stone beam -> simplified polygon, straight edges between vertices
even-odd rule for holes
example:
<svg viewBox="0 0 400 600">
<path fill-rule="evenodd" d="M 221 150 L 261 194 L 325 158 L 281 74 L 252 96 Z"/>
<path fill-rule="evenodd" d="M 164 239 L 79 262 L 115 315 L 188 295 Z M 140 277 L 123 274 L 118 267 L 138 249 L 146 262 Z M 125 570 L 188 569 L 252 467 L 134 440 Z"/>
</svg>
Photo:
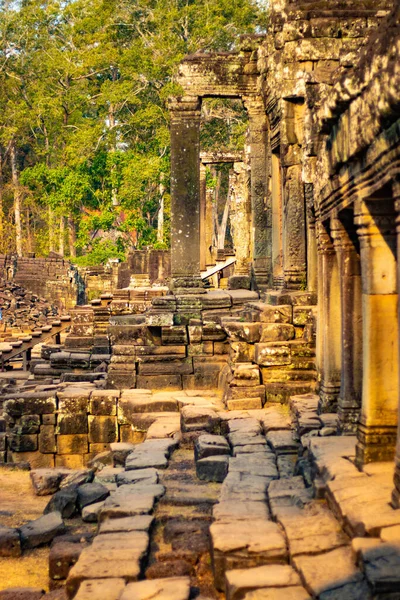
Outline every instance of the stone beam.
<svg viewBox="0 0 400 600">
<path fill-rule="evenodd" d="M 210 54 L 196 54 L 185 57 L 180 65 L 176 81 L 184 90 L 184 94 L 201 97 L 222 97 L 239 98 L 245 95 L 253 94 L 256 89 L 257 69 L 255 60 L 253 65 L 249 60 L 250 53 L 246 54 L 226 53 L 214 53 Z"/>
</svg>

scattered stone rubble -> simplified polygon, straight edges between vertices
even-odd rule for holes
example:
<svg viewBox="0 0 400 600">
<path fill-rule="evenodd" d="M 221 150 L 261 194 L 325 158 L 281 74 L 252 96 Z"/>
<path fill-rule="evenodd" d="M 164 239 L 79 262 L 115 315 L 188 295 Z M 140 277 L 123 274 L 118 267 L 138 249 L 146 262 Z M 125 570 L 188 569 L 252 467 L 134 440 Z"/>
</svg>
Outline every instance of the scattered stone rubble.
<svg viewBox="0 0 400 600">
<path fill-rule="evenodd" d="M 379 470 L 373 465 L 362 474 L 353 466 L 354 436 L 336 437 L 337 415 L 317 415 L 318 397 L 310 394 L 291 397 L 290 410 L 274 403 L 257 410 L 228 411 L 218 396 L 203 390 L 154 393 L 132 389 L 125 405 L 144 407 L 148 410 L 136 413 L 127 409 L 126 419 L 142 425 L 142 437 L 134 442 L 105 442 L 85 469 L 40 468 L 30 471 L 35 493 L 50 496 L 44 516 L 15 530 L 0 529 L 0 555 L 15 556 L 38 545 L 50 543 L 49 570 L 52 593 L 25 590 L 24 600 L 40 597 L 85 600 L 121 600 L 142 597 L 189 599 L 195 589 L 203 597 L 218 599 L 223 592 L 228 600 L 268 600 L 317 598 L 324 600 L 395 598 L 399 588 L 400 515 L 387 504 L 386 496 L 391 487 L 393 464 Z M 68 521 L 75 513 L 88 523 L 97 523 L 97 534 L 68 534 Z M 110 400 L 94 395 L 92 402 L 102 404 Z M 0 598 L 8 598 L 11 591 L 0 592 Z"/>
</svg>

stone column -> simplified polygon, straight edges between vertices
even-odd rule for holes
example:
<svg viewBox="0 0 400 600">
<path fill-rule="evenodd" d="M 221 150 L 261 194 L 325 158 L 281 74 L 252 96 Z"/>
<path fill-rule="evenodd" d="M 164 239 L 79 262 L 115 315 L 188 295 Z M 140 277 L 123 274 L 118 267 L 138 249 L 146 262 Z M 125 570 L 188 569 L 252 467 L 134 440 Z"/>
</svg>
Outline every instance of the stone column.
<svg viewBox="0 0 400 600">
<path fill-rule="evenodd" d="M 304 185 L 302 181 L 301 170 L 301 165 L 294 165 L 286 168 L 283 204 L 283 245 L 284 267 L 284 286 L 288 289 L 303 289 L 306 284 L 306 245 L 305 210 Z"/>
<path fill-rule="evenodd" d="M 360 244 L 362 283 L 363 357 L 362 407 L 359 427 L 357 432 L 356 461 L 359 468 L 371 461 L 385 461 L 393 459 L 396 440 L 398 401 L 398 311 L 395 217 L 393 199 L 379 199 L 355 203 L 355 223 L 357 227 Z"/>
<path fill-rule="evenodd" d="M 340 389 L 341 373 L 341 321 L 340 292 L 338 266 L 335 250 L 329 233 L 323 224 L 319 222 L 317 233 L 319 271 L 318 276 L 318 315 L 317 338 L 317 361 L 320 401 L 319 406 L 320 412 L 336 412 L 337 404 Z"/>
<path fill-rule="evenodd" d="M 272 283 L 272 219 L 271 200 L 267 188 L 267 118 L 261 97 L 245 97 L 244 103 L 249 115 L 251 179 L 252 252 L 253 258 L 253 268 L 256 288 L 265 289 Z"/>
<path fill-rule="evenodd" d="M 360 414 L 362 389 L 362 307 L 361 268 L 357 236 L 352 222 L 353 218 L 352 210 L 345 214 L 331 220 L 331 235 L 333 239 L 338 261 L 340 288 L 342 321 L 341 326 L 341 382 L 338 403 L 339 429 L 342 434 L 356 434 Z"/>
<path fill-rule="evenodd" d="M 397 438 L 395 456 L 395 464 L 394 483 L 395 487 L 392 496 L 392 502 L 395 508 L 400 508 L 400 391 L 399 389 L 398 416 L 398 423 Z M 400 181 L 395 181 L 393 184 L 393 195 L 396 214 L 396 225 L 397 259 L 397 275 L 398 287 L 400 280 Z M 400 322 L 400 302 L 398 305 L 398 325 Z M 400 328 L 398 328 L 398 346 L 400 350 Z"/>
<path fill-rule="evenodd" d="M 229 278 L 229 289 L 250 289 L 249 267 L 250 259 L 250 206 L 249 173 L 247 165 L 244 162 L 234 163 L 230 178 L 230 188 L 231 200 L 230 215 L 233 240 L 235 251 L 236 262 L 234 266 L 234 275 Z"/>
<path fill-rule="evenodd" d="M 216 253 L 214 239 L 215 238 L 214 231 L 215 211 L 216 209 L 214 199 L 214 190 L 206 187 L 206 194 L 205 199 L 206 205 L 205 209 L 206 213 L 206 229 L 205 233 L 206 243 L 206 263 L 207 267 L 215 266 L 216 262 Z"/>
<path fill-rule="evenodd" d="M 311 292 L 317 292 L 318 268 L 317 248 L 316 231 L 316 222 L 314 208 L 314 188 L 313 184 L 307 183 L 304 185 L 305 195 L 306 215 L 307 229 L 307 290 Z"/>
<path fill-rule="evenodd" d="M 170 99 L 169 106 L 171 114 L 171 266 L 172 278 L 171 289 L 176 293 L 197 293 L 203 288 L 200 276 L 200 161 L 199 157 L 200 143 L 200 116 L 201 102 L 198 97 L 183 97 Z"/>
<path fill-rule="evenodd" d="M 206 269 L 206 259 L 207 255 L 206 236 L 206 170 L 206 166 L 200 161 L 200 270 L 203 271 Z"/>
<path fill-rule="evenodd" d="M 273 284 L 274 288 L 283 287 L 284 282 L 283 267 L 282 225 L 282 175 L 280 159 L 279 155 L 271 153 L 271 190 L 272 212 L 272 257 L 273 279 Z"/>
</svg>

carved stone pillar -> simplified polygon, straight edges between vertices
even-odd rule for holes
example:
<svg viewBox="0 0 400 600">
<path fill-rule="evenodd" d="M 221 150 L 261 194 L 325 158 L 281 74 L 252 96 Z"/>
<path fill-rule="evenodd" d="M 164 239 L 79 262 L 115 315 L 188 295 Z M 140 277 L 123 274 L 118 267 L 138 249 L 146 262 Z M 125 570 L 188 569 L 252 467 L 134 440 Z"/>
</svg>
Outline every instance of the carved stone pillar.
<svg viewBox="0 0 400 600">
<path fill-rule="evenodd" d="M 288 167 L 285 171 L 284 197 L 283 200 L 283 245 L 284 267 L 284 286 L 288 289 L 301 289 L 306 283 L 306 244 L 305 211 L 304 185 L 302 181 L 301 165 L 294 165 Z"/>
<path fill-rule="evenodd" d="M 250 201 L 249 170 L 246 164 L 242 162 L 239 163 L 234 163 L 230 178 L 230 183 L 231 205 L 230 209 L 231 229 L 235 251 L 236 262 L 234 266 L 234 275 L 229 278 L 229 289 L 250 289 L 249 267 L 250 259 Z"/>
<path fill-rule="evenodd" d="M 398 306 L 395 222 L 393 200 L 380 199 L 366 202 L 357 202 L 355 206 L 355 222 L 357 226 L 360 246 L 362 282 L 363 362 L 362 408 L 357 434 L 356 461 L 359 467 L 369 462 L 393 460 L 396 441 L 398 401 Z"/>
<path fill-rule="evenodd" d="M 172 280 L 171 289 L 176 293 L 197 293 L 203 289 L 200 273 L 200 162 L 199 158 L 200 142 L 200 114 L 201 102 L 198 97 L 184 97 L 170 100 L 169 105 L 171 113 L 171 266 Z"/>
<path fill-rule="evenodd" d="M 350 211 L 344 217 L 331 219 L 331 234 L 337 256 L 339 273 L 341 305 L 341 382 L 338 403 L 339 429 L 342 434 L 356 434 L 360 414 L 362 390 L 362 307 L 361 268 L 357 236 L 352 222 L 354 214 Z"/>
<path fill-rule="evenodd" d="M 207 215 L 206 214 L 206 166 L 200 161 L 200 270 L 203 271 L 206 269 L 206 258 L 207 254 L 206 235 L 206 226 L 207 228 L 206 219 Z"/>
<path fill-rule="evenodd" d="M 252 242 L 253 268 L 256 287 L 265 290 L 272 282 L 272 212 L 267 187 L 267 120 L 262 98 L 247 97 L 243 100 L 249 116 L 250 143 L 251 151 L 250 157 L 251 165 L 251 190 Z"/>
<path fill-rule="evenodd" d="M 313 292 L 317 292 L 318 266 L 316 231 L 316 222 L 314 208 L 314 193 L 313 184 L 307 182 L 304 187 L 305 193 L 306 214 L 307 232 L 307 290 Z"/>
<path fill-rule="evenodd" d="M 317 339 L 317 362 L 320 400 L 319 406 L 320 412 L 336 412 L 337 404 L 340 389 L 341 373 L 341 319 L 339 273 L 337 260 L 331 237 L 322 223 L 318 223 L 317 236 L 319 270 L 318 275 L 318 316 Z"/>
<path fill-rule="evenodd" d="M 278 288 L 283 287 L 284 283 L 283 264 L 282 225 L 282 197 L 283 193 L 282 182 L 282 174 L 281 163 L 279 155 L 271 153 L 271 188 L 272 210 L 272 257 L 273 279 L 273 284 L 274 288 Z"/>
<path fill-rule="evenodd" d="M 395 457 L 395 467 L 394 482 L 395 488 L 392 495 L 392 503 L 396 508 L 400 508 L 400 391 L 399 389 L 398 414 L 398 422 L 397 437 Z M 393 184 L 393 193 L 396 216 L 397 266 L 397 275 L 398 287 L 400 280 L 400 181 L 395 181 Z M 400 304 L 398 304 L 398 323 L 400 323 Z M 400 329 L 398 329 L 398 346 L 400 350 Z"/>
</svg>

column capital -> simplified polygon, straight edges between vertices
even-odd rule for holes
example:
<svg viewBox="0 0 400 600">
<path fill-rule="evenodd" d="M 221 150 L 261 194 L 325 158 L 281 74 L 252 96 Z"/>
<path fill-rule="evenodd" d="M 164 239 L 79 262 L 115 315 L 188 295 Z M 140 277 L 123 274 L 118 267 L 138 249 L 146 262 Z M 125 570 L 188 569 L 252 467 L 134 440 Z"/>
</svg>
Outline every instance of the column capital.
<svg viewBox="0 0 400 600">
<path fill-rule="evenodd" d="M 168 108 L 171 114 L 171 120 L 178 119 L 187 119 L 200 118 L 201 110 L 201 98 L 197 96 L 183 96 L 181 97 L 170 97 L 168 100 Z"/>
<path fill-rule="evenodd" d="M 333 241 L 333 245 L 336 251 L 345 250 L 354 250 L 354 244 L 340 219 L 336 217 L 331 217 L 330 225 L 331 227 L 331 237 Z"/>
<path fill-rule="evenodd" d="M 333 254 L 335 251 L 331 237 L 324 226 L 321 222 L 317 222 L 316 227 L 317 249 L 319 254 Z"/>
</svg>

